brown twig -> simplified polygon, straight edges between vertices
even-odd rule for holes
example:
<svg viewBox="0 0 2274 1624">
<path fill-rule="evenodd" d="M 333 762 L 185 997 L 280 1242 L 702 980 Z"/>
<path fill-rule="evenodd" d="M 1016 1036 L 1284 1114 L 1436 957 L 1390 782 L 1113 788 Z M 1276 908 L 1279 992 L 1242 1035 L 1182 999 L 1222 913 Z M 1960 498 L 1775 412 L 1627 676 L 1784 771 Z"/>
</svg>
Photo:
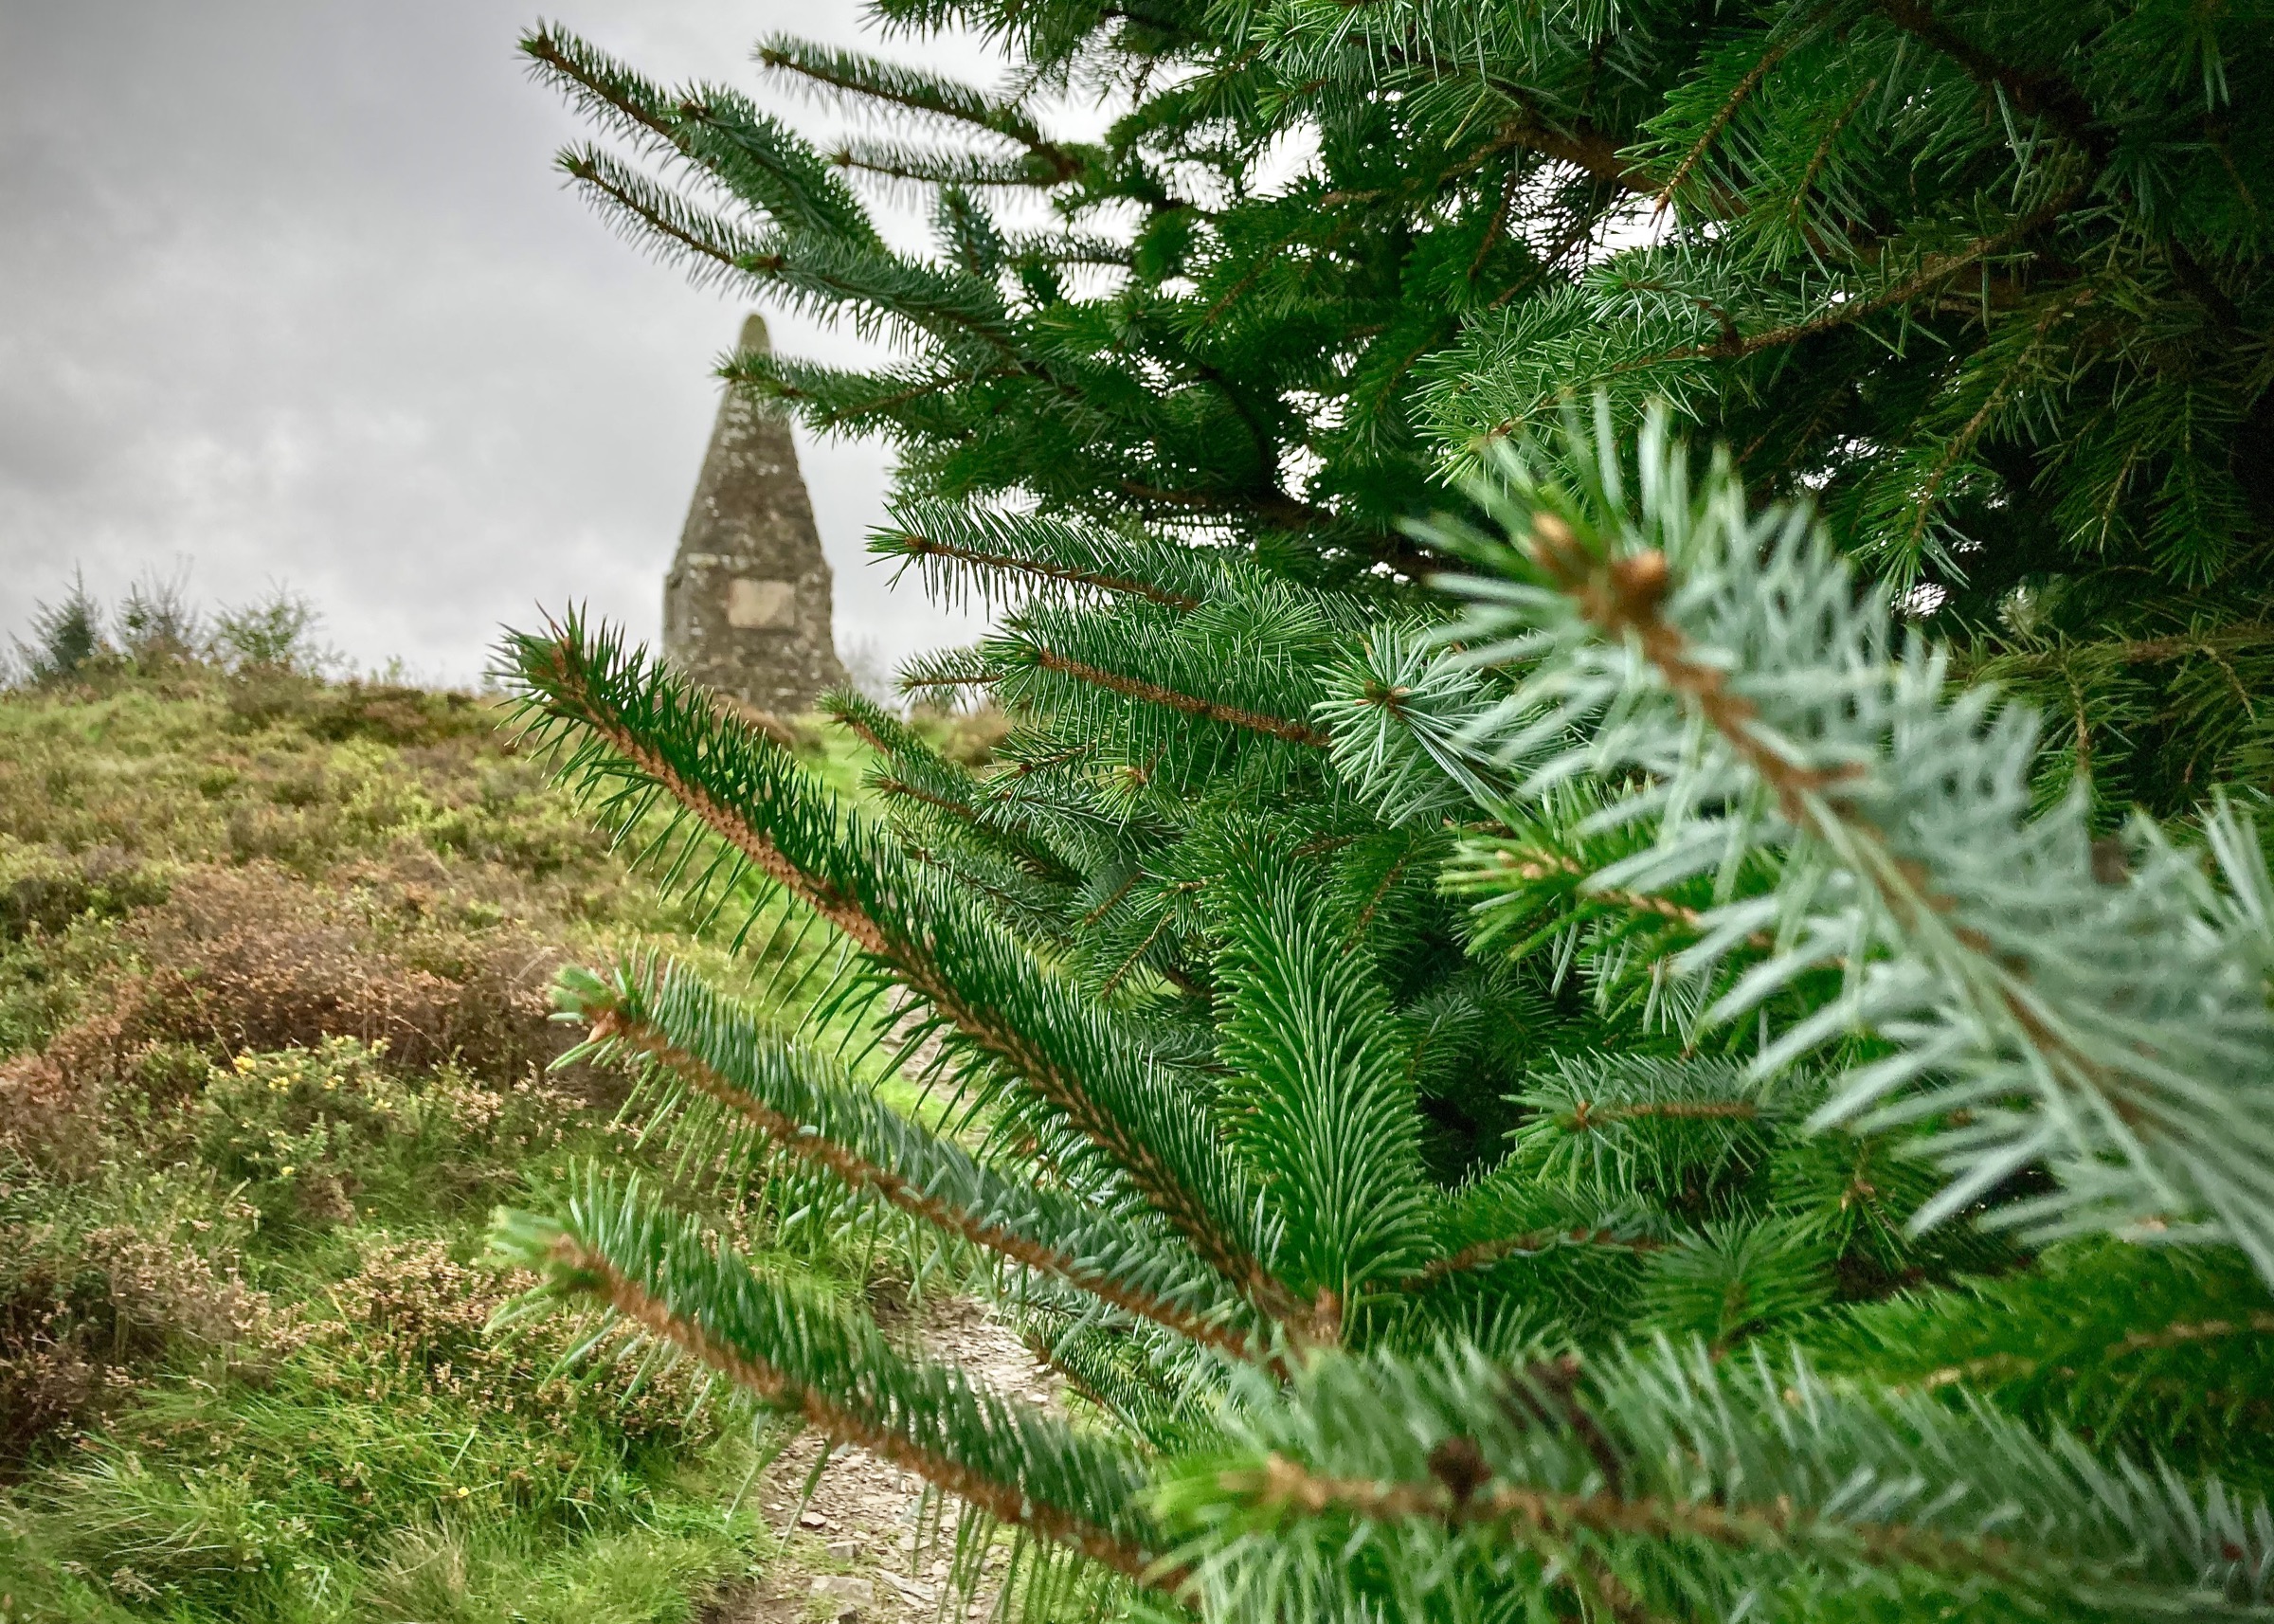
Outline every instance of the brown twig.
<svg viewBox="0 0 2274 1624">
<path fill-rule="evenodd" d="M 1179 609 L 1191 610 L 1200 607 L 1199 601 L 1134 578 L 1084 570 L 942 543 L 904 529 L 890 532 L 889 538 L 902 543 L 911 554 L 949 558 L 1025 574 L 1138 596 Z"/>
<path fill-rule="evenodd" d="M 1037 645 L 1033 658 L 1037 666 L 1128 697 L 1139 699 L 1190 715 L 1317 749 L 1329 748 L 1331 735 L 1309 725 L 1215 702 L 1072 659 Z"/>
<path fill-rule="evenodd" d="M 1019 1486 L 996 1482 L 799 1383 L 779 1369 L 737 1350 L 650 1293 L 599 1254 L 565 1238 L 552 1249 L 555 1263 L 593 1279 L 599 1294 L 621 1317 L 683 1351 L 776 1409 L 792 1412 L 835 1442 L 860 1448 L 953 1494 L 1003 1524 L 1028 1528 L 1141 1582 L 1174 1594 L 1190 1577 L 1182 1568 L 1161 1569 L 1156 1557 L 1072 1510 L 1039 1502 Z"/>
<path fill-rule="evenodd" d="M 783 1151 L 828 1171 L 851 1189 L 871 1191 L 889 1204 L 985 1250 L 1062 1279 L 1117 1308 L 1246 1362 L 1272 1363 L 1272 1354 L 1253 1339 L 1104 1273 L 1027 1236 L 981 1219 L 930 1195 L 902 1176 L 821 1136 L 814 1127 L 784 1114 L 724 1077 L 700 1057 L 672 1042 L 660 1029 L 606 1009 L 592 1021 L 592 1038 L 611 1040 L 653 1059 L 693 1088 L 735 1112 Z"/>
<path fill-rule="evenodd" d="M 556 713 L 583 728 L 637 773 L 654 783 L 713 834 L 836 929 L 1067 1118 L 1069 1124 L 1107 1153 L 1162 1215 L 1210 1264 L 1275 1319 L 1300 1324 L 1308 1310 L 1218 1223 L 1203 1200 L 1113 1114 L 1098 1107 L 1081 1079 L 1069 1074 L 1031 1038 L 963 994 L 918 944 L 904 941 L 837 886 L 796 866 L 767 833 L 684 776 L 671 761 L 595 698 L 582 648 L 563 634 L 550 645 L 554 667 L 543 677 Z M 731 731 L 742 724 L 722 717 L 717 726 Z"/>
</svg>

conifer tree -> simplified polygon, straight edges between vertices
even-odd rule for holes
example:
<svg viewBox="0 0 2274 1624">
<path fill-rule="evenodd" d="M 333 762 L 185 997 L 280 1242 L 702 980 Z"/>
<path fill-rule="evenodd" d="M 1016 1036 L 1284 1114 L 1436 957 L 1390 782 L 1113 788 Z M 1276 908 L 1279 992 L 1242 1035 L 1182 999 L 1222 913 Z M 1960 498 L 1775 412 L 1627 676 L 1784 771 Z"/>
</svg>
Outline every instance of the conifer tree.
<svg viewBox="0 0 2274 1624">
<path fill-rule="evenodd" d="M 882 0 L 873 14 L 905 35 L 956 23 L 997 41 L 1014 66 L 996 89 L 784 38 L 757 53 L 775 84 L 840 99 L 863 131 L 824 153 L 726 87 L 660 88 L 556 27 L 525 42 L 537 69 L 589 111 L 610 140 L 564 154 L 567 171 L 633 237 L 695 272 L 894 337 L 902 357 L 875 371 L 843 371 L 781 355 L 734 357 L 729 377 L 788 403 L 816 429 L 882 435 L 898 448 L 904 497 L 1017 507 L 1240 544 L 1306 579 L 1434 567 L 1399 528 L 1447 500 L 1437 470 L 1602 387 L 1629 426 L 1644 399 L 1669 398 L 1764 497 L 1815 491 L 1838 543 L 1914 594 L 1965 658 L 2039 694 L 2048 719 L 2048 797 L 2082 767 L 2102 786 L 2104 828 L 2136 801 L 2180 813 L 2219 781 L 2268 785 L 2269 540 L 2274 537 L 2274 281 L 2267 269 L 2274 160 L 2274 11 L 2265 0 L 2051 6 L 2040 0 L 1797 0 L 1734 10 L 1289 0 L 1231 6 Z M 924 258 L 889 249 L 847 178 L 916 186 L 932 198 L 940 250 Z M 1102 140 L 1058 140 L 1041 110 L 1054 91 L 1127 104 Z M 957 548 L 911 513 L 901 546 Z"/>
<path fill-rule="evenodd" d="M 1691 19 L 1289 9 L 1270 12 L 964 9 L 1012 42 L 1035 88 L 1121 74 L 1137 108 L 1100 146 L 1052 144 L 1028 103 L 776 42 L 770 63 L 1008 145 L 997 166 L 872 141 L 851 163 L 939 182 L 940 257 L 893 255 L 822 157 L 728 92 L 663 93 L 552 29 L 529 49 L 622 133 L 714 188 L 708 211 L 592 152 L 571 171 L 716 273 L 893 326 L 912 359 L 878 378 L 740 357 L 727 370 L 826 425 L 893 433 L 904 484 L 878 550 L 1006 611 L 995 636 L 906 673 L 914 693 L 986 692 L 1017 723 L 996 767 L 961 768 L 873 703 L 829 704 L 875 751 L 874 811 L 841 808 L 785 753 L 609 631 L 569 617 L 505 650 L 538 740 L 659 875 L 731 914 L 749 957 L 804 978 L 815 935 L 837 947 L 803 1027 L 780 1032 L 684 967 L 637 958 L 564 980 L 562 1001 L 712 1164 L 839 1189 L 991 1265 L 1000 1298 L 1084 1398 L 1081 1426 L 980 1389 L 737 1257 L 690 1201 L 594 1169 L 564 1210 L 502 1221 L 508 1252 L 781 1410 L 892 1460 L 1038 1543 L 1021 1595 L 1046 1608 L 1074 1583 L 1220 1617 L 1896 1618 L 2265 1615 L 2274 1154 L 2266 992 L 2274 892 L 2247 817 L 2213 798 L 2191 835 L 2106 821 L 2127 788 L 2067 792 L 2061 723 L 1955 680 L 1948 646 L 1919 636 L 1921 574 L 1866 536 L 1832 450 L 1890 427 L 1987 341 L 1932 283 L 1871 306 L 1831 253 L 1792 289 L 1727 221 L 1621 257 L 1589 235 L 1618 214 L 1609 166 L 1662 164 L 1643 142 L 1721 55 Z M 1545 340 L 1486 355 L 1480 334 L 1599 295 L 1640 256 L 1745 266 L 1746 319 L 1805 296 L 1839 319 L 1789 340 L 1807 385 L 1748 350 L 1628 389 L 1614 359 L 1592 423 L 1530 407 L 1466 424 L 1454 397 L 1515 388 Z M 1798 12 L 1707 144 L 1758 155 L 1793 104 L 1778 65 L 1827 49 Z M 870 1094 L 847 1031 L 925 1074 L 942 1109 L 918 1124 Z M 1258 155 L 1321 107 L 1321 184 L 1256 190 Z M 1066 230 L 1028 239 L 998 226 L 974 197 L 1030 181 L 1062 206 Z M 1747 183 L 1719 155 L 1658 178 L 1677 220 Z M 1939 202 L 1913 185 L 1868 218 L 1873 276 Z M 1484 312 L 1428 280 L 1464 265 L 1538 274 Z M 1693 470 L 1651 389 L 1736 447 Z M 1454 253 L 1487 128 L 1506 189 Z M 1646 329 L 1629 291 L 1566 334 L 1601 347 Z M 2066 199 L 2041 232 L 2113 229 L 2123 204 Z M 1980 544 L 2030 543 L 2034 475 Z M 1585 228 L 1547 265 L 1530 233 L 1561 208 Z M 1891 11 L 1835 17 L 1867 65 Z M 1821 442 L 1798 392 L 1842 376 Z M 2215 261 L 2230 297 L 2251 293 L 2247 257 Z M 1971 641 L 1964 663 L 2044 652 Z M 1821 484 L 1825 506 L 1747 502 Z"/>
<path fill-rule="evenodd" d="M 1725 458 L 1697 478 L 1656 420 L 1631 466 L 1575 423 L 1557 457 L 1507 455 L 1473 494 L 1500 529 L 1438 533 L 1479 567 L 1402 695 L 1366 675 L 1391 640 L 1357 635 L 1315 714 L 1360 803 L 1449 806 L 1423 766 L 1472 796 L 1462 885 L 1486 904 L 1563 914 L 1569 958 L 1613 1005 L 1593 1050 L 1532 1052 L 1509 1147 L 1452 1182 L 1430 1173 L 1419 1107 L 1442 986 L 1403 1005 L 1323 852 L 1254 810 L 1205 819 L 1210 1046 L 1157 1018 L 1164 1001 L 1103 994 L 960 875 L 829 800 L 783 749 L 606 635 L 569 622 L 511 646 L 534 725 L 567 749 L 569 776 L 630 829 L 659 805 L 664 870 L 836 930 L 854 954 L 828 1011 L 886 996 L 907 1044 L 929 1037 L 990 1130 L 976 1152 L 884 1107 L 813 1042 L 777 1034 L 686 969 L 637 960 L 563 982 L 563 1004 L 731 1164 L 801 1164 L 997 1260 L 1006 1299 L 1112 1429 L 1100 1436 L 980 1390 L 747 1266 L 652 1192 L 596 1170 L 562 1213 L 504 1221 L 508 1253 L 840 1441 L 857 1443 L 1076 1558 L 1217 1616 L 1848 1617 L 1863 1600 L 1895 1617 L 2270 1615 L 2274 1571 L 2260 1429 L 2221 1424 L 2265 1413 L 2274 1256 L 2273 882 L 2247 821 L 2217 807 L 2193 853 L 2143 820 L 2117 855 L 2093 841 L 2082 798 L 2030 811 L 2031 713 L 1950 684 L 1940 651 L 1901 644 L 1888 587 L 1863 587 L 1806 510 L 1749 509 Z M 1633 940 L 1595 928 L 1611 910 L 1680 936 L 1652 943 L 1656 1012 L 1619 1000 Z M 1919 1290 L 1944 1259 L 1996 1263 L 2000 1233 L 2047 1249 L 2039 1270 Z M 1535 847 L 1520 811 L 1562 801 L 1563 843 Z M 869 713 L 894 775 L 909 745 Z"/>
</svg>

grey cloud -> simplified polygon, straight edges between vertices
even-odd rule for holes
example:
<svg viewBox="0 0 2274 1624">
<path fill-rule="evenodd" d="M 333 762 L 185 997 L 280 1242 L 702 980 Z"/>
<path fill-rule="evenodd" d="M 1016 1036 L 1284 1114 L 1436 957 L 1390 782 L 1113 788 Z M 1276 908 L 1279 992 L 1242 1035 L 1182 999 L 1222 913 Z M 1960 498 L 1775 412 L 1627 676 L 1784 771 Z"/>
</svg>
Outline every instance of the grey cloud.
<svg viewBox="0 0 2274 1624">
<path fill-rule="evenodd" d="M 192 589 L 209 600 L 245 597 L 282 578 L 317 600 L 332 641 L 367 666 L 399 657 L 423 675 L 462 680 L 476 674 L 497 624 L 575 599 L 652 636 L 659 587 L 716 401 L 708 367 L 735 333 L 741 307 L 688 287 L 612 237 L 556 181 L 550 154 L 580 127 L 520 70 L 511 47 L 530 0 L 9 0 L 0 9 L 0 632 L 15 628 L 79 567 L 102 592 L 193 560 Z M 973 635 L 977 622 L 936 613 L 911 588 L 892 594 L 861 550 L 886 479 L 880 448 L 803 441 L 801 450 L 839 585 L 839 641 L 901 652 Z M 569 0 L 561 17 L 664 76 L 749 79 L 748 46 L 774 27 L 853 39 L 852 6 Z M 779 347 L 849 361 L 865 352 L 856 339 L 776 316 Z"/>
</svg>

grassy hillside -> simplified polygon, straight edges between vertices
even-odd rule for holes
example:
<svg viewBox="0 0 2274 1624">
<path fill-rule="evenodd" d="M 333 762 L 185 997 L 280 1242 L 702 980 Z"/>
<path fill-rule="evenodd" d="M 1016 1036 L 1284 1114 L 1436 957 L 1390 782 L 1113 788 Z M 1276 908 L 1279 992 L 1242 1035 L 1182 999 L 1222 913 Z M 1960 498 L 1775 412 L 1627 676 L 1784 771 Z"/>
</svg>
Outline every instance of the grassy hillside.
<svg viewBox="0 0 2274 1624">
<path fill-rule="evenodd" d="M 717 952 L 650 893 L 501 738 L 486 701 L 254 669 L 235 676 L 198 663 L 0 695 L 0 1619 L 665 1620 L 695 1616 L 723 1584 L 764 1564 L 773 1541 L 749 1487 L 764 1437 L 674 1372 L 624 1361 L 573 1380 L 555 1372 L 578 1327 L 543 1322 L 514 1341 L 483 1328 L 517 1283 L 481 1262 L 481 1234 L 495 1203 L 526 1199 L 588 1151 L 639 1154 L 613 1077 L 544 1069 L 568 1040 L 547 1019 L 546 984 L 562 958 L 658 935 L 696 955 Z M 840 1260 L 825 1222 L 783 1234 L 760 1197 L 709 1191 L 721 1220 L 832 1290 L 875 1284 L 875 1254 Z M 815 767 L 850 789 L 851 747 L 815 745 Z"/>
</svg>

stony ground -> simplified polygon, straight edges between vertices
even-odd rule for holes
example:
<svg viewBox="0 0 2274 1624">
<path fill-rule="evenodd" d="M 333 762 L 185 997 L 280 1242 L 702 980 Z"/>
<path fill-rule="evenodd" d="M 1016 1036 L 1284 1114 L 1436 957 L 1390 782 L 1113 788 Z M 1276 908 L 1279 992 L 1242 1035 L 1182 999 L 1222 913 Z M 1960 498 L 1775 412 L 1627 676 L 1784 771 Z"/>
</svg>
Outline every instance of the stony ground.
<svg viewBox="0 0 2274 1624">
<path fill-rule="evenodd" d="M 923 1488 L 918 1480 L 861 1450 L 838 1451 L 804 1495 L 821 1444 L 809 1435 L 792 1443 L 763 1475 L 757 1493 L 762 1511 L 785 1547 L 760 1577 L 730 1587 L 702 1615 L 702 1624 L 785 1624 L 788 1621 L 935 1618 L 948 1599 L 952 1517 L 935 1539 L 918 1525 Z M 1055 1371 L 1036 1362 L 1010 1327 L 968 1298 L 931 1303 L 919 1316 L 918 1337 L 929 1355 L 953 1363 L 985 1386 L 1038 1403 L 1056 1404 L 1062 1383 Z M 997 1601 L 995 1586 L 984 1583 L 961 1611 L 973 1619 L 987 1617 Z M 995 1568 L 1004 1560 L 1000 1548 L 989 1559 Z"/>
</svg>

